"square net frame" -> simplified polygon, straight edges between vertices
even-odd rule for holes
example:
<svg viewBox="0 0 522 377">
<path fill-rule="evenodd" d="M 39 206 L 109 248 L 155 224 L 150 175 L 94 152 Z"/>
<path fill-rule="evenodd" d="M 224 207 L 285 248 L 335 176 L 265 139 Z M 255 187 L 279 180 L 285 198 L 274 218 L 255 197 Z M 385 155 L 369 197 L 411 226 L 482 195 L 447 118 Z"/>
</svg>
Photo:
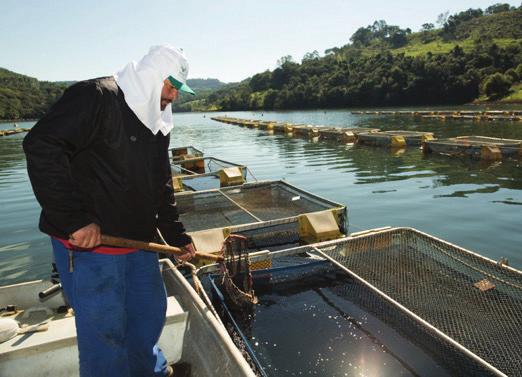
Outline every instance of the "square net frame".
<svg viewBox="0 0 522 377">
<path fill-rule="evenodd" d="M 522 140 L 497 138 L 480 136 L 461 136 L 456 138 L 440 139 L 426 141 L 426 145 L 429 151 L 443 154 L 456 155 L 460 154 L 475 157 L 481 157 L 481 148 L 486 146 L 499 148 L 503 156 L 508 157 L 518 157 L 522 156 Z"/>
<path fill-rule="evenodd" d="M 373 133 L 381 131 L 377 128 L 347 128 L 325 127 L 319 128 L 320 134 L 320 139 L 328 139 L 337 140 L 342 134 L 346 132 L 350 132 L 354 134 L 354 135 L 358 135 L 362 133 Z"/>
<path fill-rule="evenodd" d="M 225 168 L 235 167 L 239 168 L 243 176 L 243 180 L 246 182 L 249 177 L 255 180 L 255 178 L 248 168 L 244 165 L 231 162 L 212 157 L 205 157 L 175 162 L 171 164 L 172 173 L 173 177 L 181 177 L 184 190 L 193 191 L 199 191 L 219 188 L 221 186 L 220 175 Z M 197 169 L 188 169 L 183 166 L 183 162 L 193 163 L 193 162 L 203 161 L 204 165 L 204 173 L 198 172 Z"/>
<path fill-rule="evenodd" d="M 174 161 L 179 161 L 183 160 L 183 156 L 202 157 L 203 157 L 204 153 L 200 150 L 192 146 L 181 146 L 183 147 L 178 147 L 170 148 L 169 151 L 173 162 Z"/>
<path fill-rule="evenodd" d="M 176 200 L 179 216 L 187 231 L 191 232 L 201 230 L 267 222 L 271 224 L 285 223 L 296 220 L 298 216 L 309 213 L 334 209 L 342 212 L 346 212 L 346 206 L 326 199 L 298 188 L 282 180 L 247 183 L 237 186 L 194 192 L 181 192 L 176 194 Z"/>
<path fill-rule="evenodd" d="M 412 343 L 420 351 L 408 356 L 412 348 L 405 349 L 396 348 L 400 343 L 386 341 L 386 337 L 382 338 L 379 333 L 375 333 L 377 342 L 383 341 L 382 345 L 387 348 L 387 352 L 403 359 L 405 367 L 415 375 L 422 370 L 423 366 L 429 360 L 450 375 L 497 376 L 504 375 L 475 355 L 464 349 L 453 341 L 449 342 L 437 333 L 432 331 L 414 316 L 406 315 L 400 306 L 396 304 L 391 300 L 383 300 L 382 293 L 358 278 L 341 285 L 335 289 L 338 296 L 343 297 L 386 324 L 400 335 L 403 339 Z M 253 271 L 254 279 L 260 278 L 266 284 L 274 285 L 285 284 L 309 278 L 310 274 L 339 270 L 339 266 L 327 260 L 307 257 L 302 254 L 303 248 L 297 248 L 290 250 L 281 251 L 277 259 L 287 259 L 284 263 L 275 268 Z M 214 283 L 219 276 L 207 267 L 206 273 L 211 283 L 210 290 L 215 299 L 214 303 L 218 313 L 234 342 L 258 375 L 267 376 L 263 363 L 258 359 L 255 347 L 251 343 L 248 329 L 244 325 L 244 316 L 235 310 L 231 310 L 225 292 Z M 408 357 L 420 357 L 420 359 L 408 361 Z M 367 334 L 373 337 L 371 332 Z"/>
<path fill-rule="evenodd" d="M 184 160 L 179 160 L 172 162 L 171 167 L 173 176 L 188 176 L 192 177 L 199 176 L 218 176 L 219 172 L 225 168 L 234 167 L 238 167 L 242 169 L 242 170 L 246 170 L 246 166 L 239 164 L 223 160 L 213 157 L 197 157 Z M 203 161 L 205 172 L 202 172 L 198 169 L 185 168 L 183 165 L 194 165 L 194 163 Z"/>
<path fill-rule="evenodd" d="M 393 137 L 398 136 L 403 137 L 407 145 L 419 145 L 423 142 L 426 137 L 433 137 L 433 133 L 428 132 L 396 130 L 394 131 L 383 131 L 368 133 L 362 133 L 358 134 L 357 142 L 361 144 L 383 146 L 390 145 Z"/>
<path fill-rule="evenodd" d="M 451 349 L 458 353 L 456 364 L 464 366 L 470 374 L 522 376 L 522 277 L 522 272 L 496 262 L 470 251 L 411 228 L 394 228 L 366 235 L 287 250 L 280 253 L 317 253 L 331 261 L 369 288 L 380 298 L 381 302 L 365 302 L 365 305 L 372 306 L 378 311 L 391 308 L 398 312 L 390 316 L 390 321 L 394 322 L 398 331 L 414 326 L 434 339 L 425 346 L 441 353 Z M 473 285 L 485 279 L 494 284 L 494 289 L 482 291 Z M 419 341 L 427 342 L 420 336 Z M 362 295 L 361 301 L 367 299 Z"/>
</svg>

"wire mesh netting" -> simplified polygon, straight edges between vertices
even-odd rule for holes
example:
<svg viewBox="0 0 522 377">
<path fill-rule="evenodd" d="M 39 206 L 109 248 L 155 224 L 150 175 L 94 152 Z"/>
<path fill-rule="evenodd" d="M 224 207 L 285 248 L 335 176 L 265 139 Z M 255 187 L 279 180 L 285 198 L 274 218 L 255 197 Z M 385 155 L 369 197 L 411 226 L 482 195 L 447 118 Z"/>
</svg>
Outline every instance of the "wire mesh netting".
<svg viewBox="0 0 522 377">
<path fill-rule="evenodd" d="M 228 226 L 251 223 L 259 221 L 255 217 L 249 214 L 220 193 L 217 189 L 205 192 L 197 192 L 177 193 L 176 198 L 179 216 L 187 231 L 195 231 L 207 229 L 226 227 Z"/>
<path fill-rule="evenodd" d="M 182 178 L 183 190 L 186 191 L 199 191 L 213 189 L 220 187 L 220 180 L 219 175 L 211 174 L 210 175 L 204 174 L 205 175 L 200 175 L 186 176 Z"/>
<path fill-rule="evenodd" d="M 251 252 L 263 250 L 270 250 L 272 251 L 299 246 L 301 241 L 299 230 L 299 224 L 297 220 L 285 223 L 267 224 L 261 224 L 258 226 L 245 228 L 239 227 L 231 229 L 231 233 L 244 236 L 247 240 L 247 251 Z"/>
<path fill-rule="evenodd" d="M 270 182 L 251 183 L 238 187 L 223 188 L 219 190 L 211 190 L 199 192 L 184 192 L 176 194 L 176 201 L 181 220 L 187 230 L 192 232 L 207 229 L 228 227 L 237 225 L 293 218 L 299 215 L 319 211 L 337 208 L 344 212 L 345 206 L 332 202 L 301 190 L 283 181 L 268 181 Z M 342 220 L 344 225 L 345 216 L 343 213 Z"/>
<path fill-rule="evenodd" d="M 241 184 L 246 182 L 248 169 L 242 165 L 226 161 L 212 157 L 206 157 L 204 158 L 193 158 L 186 160 L 182 160 L 176 161 L 171 164 L 171 168 L 173 177 L 181 177 L 184 192 L 185 191 L 200 191 L 218 188 L 224 185 L 232 186 Z M 238 173 L 243 177 L 236 176 L 233 180 L 227 179 L 225 184 L 222 182 L 221 177 L 225 170 L 231 168 L 238 168 Z"/>
<path fill-rule="evenodd" d="M 246 250 L 246 238 L 238 235 L 231 235 L 225 239 L 221 253 L 225 260 L 221 263 L 222 273 L 222 278 L 221 283 L 226 292 L 227 297 L 232 305 L 237 308 L 250 309 L 252 305 L 256 304 L 258 301 L 253 290 L 253 281 L 250 269 L 249 253 Z"/>
<path fill-rule="evenodd" d="M 260 302 L 250 312 L 238 311 L 226 304 L 223 289 L 217 282 L 213 284 L 217 308 L 238 347 L 248 354 L 248 359 L 259 375 L 270 376 L 309 374 L 327 376 L 357 376 L 361 375 L 406 376 L 492 375 L 490 372 L 455 348 L 445 343 L 407 316 L 367 287 L 328 262 L 312 261 L 308 258 L 293 256 L 294 266 L 253 272 L 255 290 Z"/>
<path fill-rule="evenodd" d="M 375 234 L 351 239 L 318 248 L 324 253 L 421 318 L 499 370 L 509 375 L 522 375 L 522 290 L 522 274 L 515 270 L 504 267 L 458 247 L 411 229 L 396 229 Z M 481 290 L 476 283 L 486 280 L 490 289 Z M 378 308 L 383 304 L 367 303 Z"/>
<path fill-rule="evenodd" d="M 179 175 L 211 174 L 217 174 L 221 170 L 231 167 L 245 167 L 242 165 L 238 164 L 227 161 L 222 160 L 212 157 L 202 157 L 200 158 L 192 158 L 187 160 L 181 161 L 177 161 L 172 163 L 172 172 L 174 176 Z"/>
<path fill-rule="evenodd" d="M 302 214 L 324 210 L 336 207 L 327 201 L 318 199 L 312 195 L 299 190 L 284 182 L 279 181 L 271 183 L 233 189 L 229 189 L 223 192 L 237 203 L 263 221 L 272 220 L 280 218 L 296 216 Z"/>
</svg>

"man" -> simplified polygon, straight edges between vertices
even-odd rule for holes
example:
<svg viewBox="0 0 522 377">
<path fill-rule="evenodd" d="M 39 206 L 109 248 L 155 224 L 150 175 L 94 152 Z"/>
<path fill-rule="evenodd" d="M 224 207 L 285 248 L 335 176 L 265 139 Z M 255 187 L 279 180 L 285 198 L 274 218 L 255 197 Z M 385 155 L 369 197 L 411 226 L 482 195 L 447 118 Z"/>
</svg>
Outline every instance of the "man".
<svg viewBox="0 0 522 377">
<path fill-rule="evenodd" d="M 100 245 L 100 234 L 104 234 L 151 242 L 159 232 L 170 245 L 181 247 L 185 252 L 179 259 L 188 260 L 196 254 L 178 216 L 172 187 L 168 150 L 172 120 L 171 102 L 177 99 L 179 90 L 195 94 L 187 85 L 188 63 L 182 52 L 173 46 L 154 46 L 138 63 L 132 62 L 114 76 L 79 82 L 67 89 L 62 97 L 25 137 L 23 145 L 26 154 L 29 175 L 35 195 L 41 206 L 40 229 L 51 236 L 54 254 L 65 296 L 75 312 L 81 376 L 164 376 L 172 373 L 156 344 L 165 321 L 166 305 L 165 291 L 160 274 L 157 254 L 140 250 L 116 248 Z"/>
</svg>

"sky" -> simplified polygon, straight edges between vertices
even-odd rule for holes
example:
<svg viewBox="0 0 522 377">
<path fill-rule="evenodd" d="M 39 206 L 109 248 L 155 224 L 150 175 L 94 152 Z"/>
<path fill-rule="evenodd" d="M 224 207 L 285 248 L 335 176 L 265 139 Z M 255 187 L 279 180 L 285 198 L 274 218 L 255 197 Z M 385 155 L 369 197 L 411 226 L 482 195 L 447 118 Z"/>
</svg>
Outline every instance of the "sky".
<svg viewBox="0 0 522 377">
<path fill-rule="evenodd" d="M 440 0 L 436 1 L 376 0 L 356 1 L 344 0 L 187 0 L 183 1 L 99 0 L 2 0 L 0 18 L 0 67 L 47 81 L 81 80 L 113 74 L 130 61 L 140 59 L 152 45 L 167 43 L 183 48 L 190 62 L 189 78 L 216 78 L 225 82 L 236 82 L 268 69 L 273 71 L 280 56 L 290 55 L 299 62 L 305 53 L 317 50 L 322 56 L 325 49 L 344 46 L 357 29 L 371 24 L 376 20 L 384 20 L 389 24 L 418 31 L 423 23 L 435 23 L 439 14 L 448 11 L 452 14 L 470 8 L 486 8 L 496 2 L 478 0 L 470 1 Z M 519 7 L 521 0 L 504 2 Z"/>
</svg>

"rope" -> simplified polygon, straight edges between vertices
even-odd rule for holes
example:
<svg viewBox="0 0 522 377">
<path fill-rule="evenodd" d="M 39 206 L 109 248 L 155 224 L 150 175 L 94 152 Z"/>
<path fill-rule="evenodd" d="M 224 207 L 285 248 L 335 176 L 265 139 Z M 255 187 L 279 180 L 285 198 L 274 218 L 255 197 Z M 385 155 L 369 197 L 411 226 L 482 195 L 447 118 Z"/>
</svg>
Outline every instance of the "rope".
<svg viewBox="0 0 522 377">
<path fill-rule="evenodd" d="M 222 191 L 221 189 L 217 190 L 227 199 L 251 216 L 252 216 L 256 221 L 261 222 L 263 221 L 245 208 L 236 202 Z"/>
</svg>

